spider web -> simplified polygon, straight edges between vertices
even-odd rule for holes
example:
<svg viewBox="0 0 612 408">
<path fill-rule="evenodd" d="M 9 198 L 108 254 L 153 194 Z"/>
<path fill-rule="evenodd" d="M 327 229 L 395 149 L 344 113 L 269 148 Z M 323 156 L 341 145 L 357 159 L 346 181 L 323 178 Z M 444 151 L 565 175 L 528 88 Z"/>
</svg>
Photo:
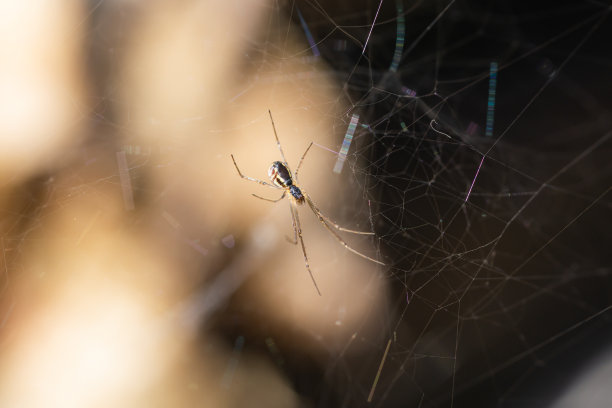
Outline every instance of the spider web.
<svg viewBox="0 0 612 408">
<path fill-rule="evenodd" d="M 310 45 L 308 51 L 329 61 L 342 84 L 351 109 L 338 119 L 348 127 L 357 112 L 360 118 L 349 153 L 348 168 L 356 179 L 366 178 L 365 189 L 384 257 L 392 261 L 387 280 L 393 289 L 392 306 L 380 338 L 362 339 L 373 347 L 365 367 L 361 358 L 337 362 L 325 372 L 333 378 L 319 398 L 319 405 L 428 406 L 483 406 L 540 406 L 555 403 L 560 387 L 576 375 L 579 358 L 562 359 L 564 354 L 581 350 L 581 342 L 595 331 L 609 337 L 609 239 L 599 220 L 610 219 L 610 168 L 605 159 L 610 153 L 609 108 L 605 102 L 604 59 L 600 59 L 604 32 L 609 32 L 608 6 L 591 2 L 520 7 L 509 3 L 476 6 L 457 1 L 408 4 L 398 1 L 369 3 L 365 13 L 343 5 L 327 6 L 309 2 L 291 4 Z M 568 373 L 546 381 L 559 366 Z"/>
<path fill-rule="evenodd" d="M 357 131 L 352 156 L 366 161 L 352 172 L 368 175 L 367 196 L 372 200 L 383 254 L 393 261 L 388 277 L 395 294 L 386 329 L 368 367 L 372 384 L 363 381 L 355 394 L 369 395 L 373 406 L 474 406 L 534 406 L 553 404 L 561 386 L 576 374 L 577 359 L 561 357 L 578 350 L 587 358 L 579 343 L 596 330 L 608 337 L 609 299 L 609 237 L 598 223 L 610 216 L 609 165 L 603 164 L 611 149 L 609 127 L 593 125 L 610 110 L 603 100 L 603 60 L 598 57 L 601 35 L 609 30 L 607 6 L 594 3 L 541 5 L 539 10 L 507 4 L 473 6 L 452 1 L 426 5 L 386 2 L 375 15 L 375 4 L 365 16 L 335 14 L 356 38 L 370 38 L 364 54 L 359 42 L 345 38 L 349 48 L 339 55 L 330 50 L 344 74 L 345 88 L 350 90 L 352 107 L 367 119 Z M 334 28 L 324 22 L 320 5 L 309 4 L 314 24 Z M 549 381 L 544 379 L 559 369 L 568 371 Z M 371 38 L 364 22 L 376 20 Z M 372 376 L 378 365 L 380 376 Z"/>
<path fill-rule="evenodd" d="M 187 101 L 181 110 L 170 104 L 159 110 L 142 94 L 117 90 L 138 79 L 154 88 L 158 77 L 148 77 L 147 56 L 129 41 L 148 7 L 139 3 L 89 2 L 76 28 L 83 29 L 92 98 L 77 119 L 86 123 L 86 135 L 67 150 L 71 159 L 37 171 L 10 191 L 12 204 L 4 207 L 4 279 L 0 316 L 0 346 L 10 350 L 16 311 L 32 297 L 16 289 L 35 274 L 29 259 L 49 259 L 31 249 L 39 245 L 61 253 L 81 250 L 102 223 L 121 235 L 134 234 L 147 243 L 145 253 L 163 252 L 177 274 L 161 277 L 136 262 L 141 293 L 154 292 L 165 299 L 160 313 L 194 335 L 197 353 L 223 356 L 220 363 L 194 359 L 194 373 L 209 363 L 215 373 L 205 379 L 212 389 L 195 384 L 196 373 L 166 380 L 170 389 L 202 391 L 173 406 L 217 402 L 207 392 L 242 390 L 240 404 L 262 396 L 246 385 L 261 374 L 241 368 L 247 359 L 260 358 L 273 367 L 282 384 L 297 396 L 294 405 L 387 407 L 540 406 L 595 406 L 608 397 L 597 384 L 604 376 L 593 368 L 605 359 L 612 328 L 610 227 L 612 218 L 612 119 L 610 102 L 609 5 L 595 1 L 540 3 L 382 0 L 354 2 L 303 1 L 259 4 L 262 18 L 256 35 L 240 40 L 248 45 L 227 66 L 229 97 Z M 272 252 L 290 251 L 247 243 L 242 210 L 255 186 L 244 186 L 238 199 L 218 179 L 238 145 L 227 142 L 230 137 L 249 145 L 235 156 L 243 173 L 262 179 L 266 173 L 250 174 L 249 152 L 263 166 L 279 158 L 272 137 L 264 143 L 250 137 L 266 126 L 268 104 L 276 103 L 275 120 L 289 113 L 316 112 L 316 122 L 276 123 L 291 165 L 310 141 L 321 166 L 305 164 L 299 175 L 322 210 L 343 225 L 373 230 L 376 236 L 361 239 L 386 266 L 377 269 L 385 296 L 381 312 L 364 313 L 340 344 L 327 344 L 323 332 L 294 320 L 280 332 L 249 287 L 254 270 L 277 269 Z M 202 38 L 201 68 L 233 46 L 224 26 L 223 36 Z M 334 242 L 329 263 L 310 264 L 320 277 L 353 256 Z M 63 218 L 57 215 L 83 199 L 100 202 L 90 212 Z M 216 87 L 214 81 L 201 85 L 196 70 L 176 87 L 197 87 L 196 96 Z M 269 237 L 275 209 L 253 226 L 253 236 Z M 113 190 L 121 199 L 122 223 L 112 223 L 115 211 L 106 200 Z M 328 197 L 318 192 L 313 180 L 324 180 L 337 194 Z M 603 393 L 571 394 L 579 380 Z M 73 217 L 79 221 L 73 236 L 57 226 Z M 183 28 L 168 17 L 159 17 L 173 35 Z M 317 244 L 304 235 L 311 260 L 317 260 Z M 272 298 L 285 288 L 281 283 L 264 289 Z M 317 346 L 300 346 L 295 339 L 308 337 Z M 191 130 L 214 138 L 183 137 Z M 132 56 L 139 63 L 127 70 L 123 64 Z M 109 250 L 107 257 L 122 265 L 121 257 Z M 165 395 L 162 387 L 147 396 L 154 399 Z M 286 97 L 283 83 L 298 91 Z M 302 254 L 287 245 L 300 263 Z M 172 85 L 159 92 L 174 95 Z M 360 330 L 375 320 L 374 330 Z M 8 394 L 0 387 L 0 402 Z M 202 201 L 210 206 L 197 212 Z M 249 115 L 237 116 L 247 106 Z M 260 388 L 276 390 L 271 383 Z"/>
</svg>

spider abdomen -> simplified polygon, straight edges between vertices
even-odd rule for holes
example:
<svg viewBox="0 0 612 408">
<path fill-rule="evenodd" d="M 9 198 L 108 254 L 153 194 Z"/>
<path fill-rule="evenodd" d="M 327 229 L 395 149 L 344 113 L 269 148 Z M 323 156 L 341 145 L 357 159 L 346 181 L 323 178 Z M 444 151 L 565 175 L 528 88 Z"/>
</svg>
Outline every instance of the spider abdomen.
<svg viewBox="0 0 612 408">
<path fill-rule="evenodd" d="M 268 175 L 271 181 L 277 186 L 283 188 L 288 188 L 293 185 L 293 181 L 291 172 L 287 166 L 287 165 L 279 161 L 273 162 L 268 171 Z"/>
</svg>

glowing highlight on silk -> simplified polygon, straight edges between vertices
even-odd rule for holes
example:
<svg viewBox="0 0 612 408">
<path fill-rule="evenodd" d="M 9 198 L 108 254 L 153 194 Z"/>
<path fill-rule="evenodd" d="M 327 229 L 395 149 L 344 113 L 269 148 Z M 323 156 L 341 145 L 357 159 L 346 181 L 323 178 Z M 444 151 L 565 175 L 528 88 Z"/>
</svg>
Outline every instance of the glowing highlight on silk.
<svg viewBox="0 0 612 408">
<path fill-rule="evenodd" d="M 343 167 L 350 146 L 353 138 L 353 135 L 356 129 L 359 119 L 359 114 L 353 114 L 350 122 L 340 151 L 335 165 L 333 171 L 338 174 L 340 173 Z"/>
<path fill-rule="evenodd" d="M 315 56 L 318 57 L 321 55 L 310 31 L 297 5 L 296 8 L 300 22 L 305 33 L 308 42 Z"/>
<path fill-rule="evenodd" d="M 397 32 L 395 49 L 392 61 L 389 71 L 396 72 L 398 67 L 401 60 L 404 45 L 405 37 L 405 18 L 403 12 L 403 5 L 401 0 L 396 0 L 397 14 L 398 14 L 397 21 Z"/>
<path fill-rule="evenodd" d="M 494 115 L 495 101 L 496 87 L 498 66 L 497 62 L 491 62 L 490 68 L 489 91 L 487 111 L 486 127 L 485 136 L 492 136 L 493 132 L 493 125 Z"/>
</svg>

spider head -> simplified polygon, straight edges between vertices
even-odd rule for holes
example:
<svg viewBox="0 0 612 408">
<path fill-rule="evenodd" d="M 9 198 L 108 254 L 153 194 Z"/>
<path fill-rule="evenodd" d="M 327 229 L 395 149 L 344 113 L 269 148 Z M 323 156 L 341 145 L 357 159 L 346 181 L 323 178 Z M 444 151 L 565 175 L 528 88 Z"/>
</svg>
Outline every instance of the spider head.
<svg viewBox="0 0 612 408">
<path fill-rule="evenodd" d="M 289 192 L 292 197 L 297 204 L 301 205 L 304 203 L 305 199 L 303 194 L 301 190 L 297 186 L 293 185 L 292 184 L 289 188 Z"/>
</svg>

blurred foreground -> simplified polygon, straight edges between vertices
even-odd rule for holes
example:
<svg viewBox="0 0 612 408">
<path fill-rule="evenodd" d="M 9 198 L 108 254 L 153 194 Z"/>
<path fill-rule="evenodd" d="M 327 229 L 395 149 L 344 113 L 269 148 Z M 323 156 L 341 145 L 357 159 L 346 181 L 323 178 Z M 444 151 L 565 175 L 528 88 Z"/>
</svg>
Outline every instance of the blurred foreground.
<svg viewBox="0 0 612 408">
<path fill-rule="evenodd" d="M 298 48 L 290 34 L 267 46 L 266 56 L 251 50 L 249 41 L 276 40 L 270 12 L 276 11 L 271 2 L 90 2 L 66 1 L 59 7 L 42 2 L 3 2 L 0 6 L 2 63 L 0 70 L 0 200 L 3 260 L 0 311 L 0 406 L 4 407 L 303 406 L 277 365 L 244 350 L 244 337 L 225 338 L 214 327 L 225 326 L 233 309 L 248 310 L 260 320 L 251 324 L 267 333 L 266 345 L 282 359 L 274 337 L 315 361 L 322 353 L 347 344 L 359 324 L 360 333 L 372 331 L 384 305 L 382 284 L 376 266 L 345 251 L 305 209 L 301 213 L 305 240 L 322 297 L 318 297 L 306 271 L 300 250 L 286 243 L 283 235 L 292 235 L 290 214 L 286 203 L 271 204 L 251 197 L 250 192 L 277 199 L 276 192 L 238 178 L 229 156 L 232 152 L 245 174 L 265 180 L 268 164 L 279 158 L 266 110 L 272 110 L 287 159 L 293 167 L 310 141 L 331 146 L 338 144 L 331 119 L 342 113 L 343 105 L 323 105 L 337 89 L 331 80 L 317 73 L 299 57 L 279 58 Z M 325 177 L 334 164 L 334 156 L 314 147 L 305 162 L 300 176 L 309 192 L 326 213 L 345 191 Z M 370 229 L 365 218 L 351 228 Z M 244 67 L 244 53 L 252 52 L 251 65 Z M 365 239 L 359 249 L 372 255 Z"/>
</svg>

